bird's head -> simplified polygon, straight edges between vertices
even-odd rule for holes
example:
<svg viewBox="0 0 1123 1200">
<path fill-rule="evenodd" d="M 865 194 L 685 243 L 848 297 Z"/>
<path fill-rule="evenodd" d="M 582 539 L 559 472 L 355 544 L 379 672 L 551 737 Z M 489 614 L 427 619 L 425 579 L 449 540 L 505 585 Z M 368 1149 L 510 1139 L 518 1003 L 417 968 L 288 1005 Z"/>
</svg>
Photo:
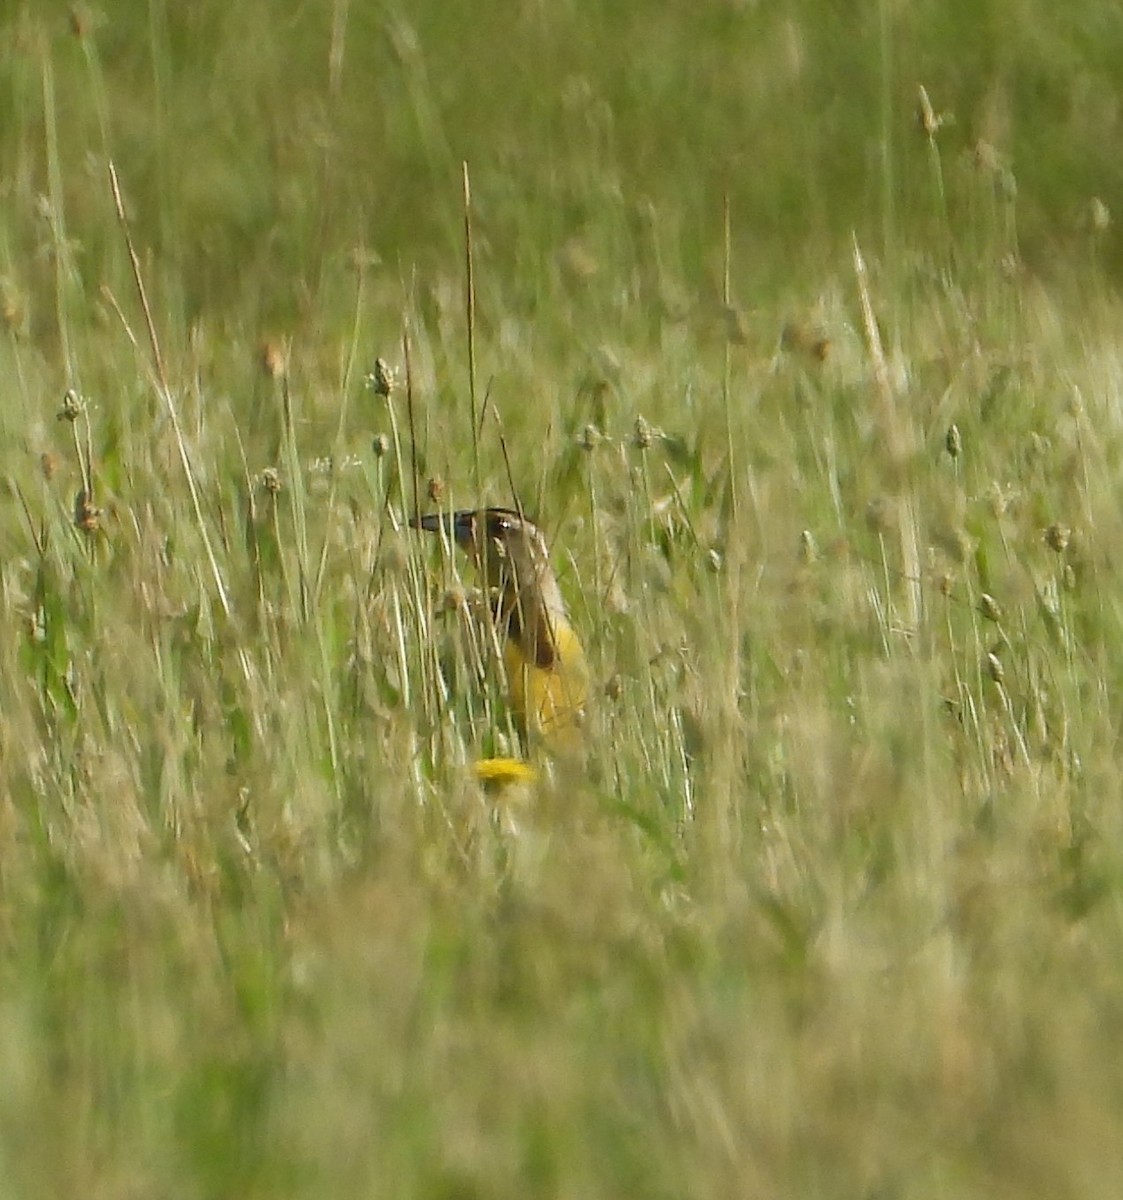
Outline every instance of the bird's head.
<svg viewBox="0 0 1123 1200">
<path fill-rule="evenodd" d="M 445 531 L 471 557 L 487 587 L 496 594 L 496 615 L 513 638 L 525 644 L 540 667 L 551 667 L 555 654 L 555 632 L 560 625 L 569 626 L 562 596 L 552 569 L 544 534 L 532 521 L 514 510 L 496 507 L 475 510 L 462 510 L 447 514 L 429 514 L 411 519 L 411 526 L 431 532 Z"/>
</svg>

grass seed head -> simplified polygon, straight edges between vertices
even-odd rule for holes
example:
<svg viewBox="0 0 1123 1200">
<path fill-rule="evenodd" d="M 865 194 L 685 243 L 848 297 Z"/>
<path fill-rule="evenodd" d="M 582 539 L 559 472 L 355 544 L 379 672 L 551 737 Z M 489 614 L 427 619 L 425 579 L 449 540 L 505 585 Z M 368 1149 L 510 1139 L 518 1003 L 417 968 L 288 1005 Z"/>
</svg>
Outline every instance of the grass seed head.
<svg viewBox="0 0 1123 1200">
<path fill-rule="evenodd" d="M 634 428 L 633 445 L 642 452 L 650 448 L 655 438 L 655 432 L 645 418 L 641 415 L 636 418 Z"/>
<path fill-rule="evenodd" d="M 1001 610 L 999 604 L 991 594 L 985 592 L 980 595 L 978 605 L 978 610 L 983 617 L 997 624 L 1001 622 Z"/>
<path fill-rule="evenodd" d="M 396 372 L 387 364 L 385 360 L 380 357 L 375 360 L 373 369 L 367 378 L 367 383 L 371 390 L 377 395 L 388 399 L 397 386 Z"/>
<path fill-rule="evenodd" d="M 813 534 L 809 529 L 804 529 L 801 533 L 799 539 L 799 548 L 798 552 L 800 561 L 807 565 L 816 561 L 819 555 L 818 547 Z"/>
<path fill-rule="evenodd" d="M 934 139 L 936 135 L 941 129 L 955 124 L 954 114 L 947 112 L 937 113 L 924 86 L 920 84 L 918 88 L 917 115 L 917 121 L 921 130 L 930 141 Z"/>
<path fill-rule="evenodd" d="M 940 127 L 941 123 L 932 105 L 926 89 L 923 85 L 919 85 L 918 92 L 917 119 L 922 132 L 930 139 L 934 138 Z"/>
<path fill-rule="evenodd" d="M 76 389 L 70 387 L 64 394 L 62 406 L 57 415 L 59 420 L 65 420 L 72 423 L 78 420 L 86 408 L 86 402 Z"/>
<path fill-rule="evenodd" d="M 1048 526 L 1044 532 L 1044 539 L 1047 546 L 1058 554 L 1065 553 L 1071 541 L 1071 528 L 1061 523 L 1053 523 Z"/>
<path fill-rule="evenodd" d="M 95 504 L 92 495 L 85 489 L 81 489 L 75 497 L 74 512 L 74 520 L 76 525 L 83 533 L 90 534 L 96 533 L 100 527 L 100 520 L 103 510 Z"/>
</svg>

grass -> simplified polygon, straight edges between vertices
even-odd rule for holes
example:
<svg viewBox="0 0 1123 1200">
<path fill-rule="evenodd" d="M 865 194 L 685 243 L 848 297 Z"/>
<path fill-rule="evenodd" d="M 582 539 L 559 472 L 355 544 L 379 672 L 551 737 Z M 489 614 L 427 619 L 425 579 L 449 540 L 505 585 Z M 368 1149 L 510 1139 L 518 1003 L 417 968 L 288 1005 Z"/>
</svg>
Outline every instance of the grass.
<svg viewBox="0 0 1123 1200">
<path fill-rule="evenodd" d="M 1115 82 L 1120 33 L 1102 13 L 996 1 L 984 15 L 924 3 L 856 18 L 826 5 L 556 6 L 293 6 L 208 0 L 125 15 L 16 2 L 0 16 L 1 335 L 0 696 L 0 1194 L 16 1196 L 528 1196 L 1103 1197 L 1119 1195 L 1122 835 L 1117 779 L 1123 656 L 1120 387 Z M 416 506 L 512 502 L 511 488 L 543 525 L 598 683 L 587 770 L 549 775 L 527 796 L 482 795 L 470 763 L 516 741 L 471 605 L 466 564 L 402 528 Z M 474 314 L 466 319 L 463 163 L 470 165 Z M 397 372 L 395 388 L 370 387 L 377 357 Z M 927 132 L 916 123 L 917 84 L 931 97 Z"/>
</svg>

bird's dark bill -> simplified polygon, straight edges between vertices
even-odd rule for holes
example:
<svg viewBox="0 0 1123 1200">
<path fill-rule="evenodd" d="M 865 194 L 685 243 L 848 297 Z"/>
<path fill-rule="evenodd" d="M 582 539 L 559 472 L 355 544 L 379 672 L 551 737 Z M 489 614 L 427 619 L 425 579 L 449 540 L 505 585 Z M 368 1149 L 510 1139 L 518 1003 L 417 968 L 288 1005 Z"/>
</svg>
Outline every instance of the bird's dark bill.
<svg viewBox="0 0 1123 1200">
<path fill-rule="evenodd" d="M 460 542 L 466 542 L 471 539 L 475 514 L 472 510 L 463 510 L 452 513 L 431 513 L 412 518 L 409 523 L 411 527 L 430 532 L 444 531 Z"/>
</svg>

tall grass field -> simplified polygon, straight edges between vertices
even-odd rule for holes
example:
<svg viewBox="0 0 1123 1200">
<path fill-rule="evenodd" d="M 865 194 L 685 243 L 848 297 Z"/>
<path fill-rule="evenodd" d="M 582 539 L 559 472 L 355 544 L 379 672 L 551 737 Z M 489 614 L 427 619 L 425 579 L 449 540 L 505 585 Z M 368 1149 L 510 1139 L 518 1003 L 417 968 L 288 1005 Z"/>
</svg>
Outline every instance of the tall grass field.
<svg viewBox="0 0 1123 1200">
<path fill-rule="evenodd" d="M 825 1200 L 1113 1200 L 1123 1194 L 1123 252 L 1123 21 L 1112 4 L 1034 0 L 547 2 L 160 0 L 125 4 L 3 0 L 0 35 L 0 1197 L 474 1200 L 785 1197 Z M 594 678 L 582 763 L 541 763 L 537 782 L 485 792 L 471 769 L 479 756 L 523 753 L 470 562 L 407 524 L 416 512 L 518 505 L 541 525 Z"/>
</svg>

